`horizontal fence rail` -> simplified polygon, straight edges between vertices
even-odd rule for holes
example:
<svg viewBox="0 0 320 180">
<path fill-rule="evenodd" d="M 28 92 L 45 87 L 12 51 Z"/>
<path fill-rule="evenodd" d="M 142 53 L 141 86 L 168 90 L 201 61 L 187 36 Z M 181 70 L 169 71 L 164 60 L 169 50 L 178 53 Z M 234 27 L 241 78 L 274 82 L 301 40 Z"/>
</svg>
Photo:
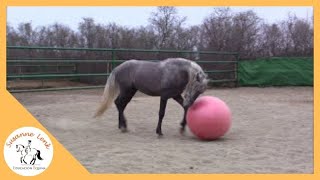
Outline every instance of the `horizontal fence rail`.
<svg viewBox="0 0 320 180">
<path fill-rule="evenodd" d="M 230 69 L 206 69 L 205 72 L 209 75 L 217 76 L 219 74 L 224 74 L 228 73 L 234 77 L 231 78 L 210 79 L 210 83 L 237 82 L 238 53 L 234 52 L 199 51 L 173 50 L 160 50 L 138 49 L 119 49 L 97 48 L 77 48 L 55 47 L 38 47 L 16 46 L 7 46 L 7 51 L 22 51 L 30 53 L 27 55 L 33 57 L 17 56 L 7 56 L 7 69 L 13 68 L 12 72 L 7 72 L 7 81 L 24 80 L 22 79 L 31 80 L 41 80 L 43 84 L 46 79 L 63 79 L 67 78 L 75 80 L 79 80 L 79 78 L 93 78 L 98 77 L 107 78 L 114 67 L 126 61 L 125 59 L 117 59 L 115 54 L 120 52 L 131 53 L 166 53 L 191 54 L 215 56 L 213 55 L 231 56 L 235 60 L 223 60 L 223 58 L 213 60 L 206 58 L 207 60 L 203 59 L 195 60 L 195 62 L 202 66 L 223 65 L 233 65 L 234 68 Z M 47 51 L 51 53 L 58 51 L 71 51 L 80 52 L 84 51 L 97 52 L 105 52 L 111 54 L 112 59 L 106 58 L 94 59 L 70 57 L 41 57 L 33 55 L 39 51 Z M 91 86 L 57 87 L 30 89 L 9 89 L 10 92 L 27 92 L 63 90 L 86 89 L 103 88 L 105 85 L 89 85 Z M 92 66 L 99 66 L 102 65 L 107 66 L 108 71 L 106 73 L 86 72 L 82 72 L 81 67 Z M 161 60 L 147 59 L 142 59 L 146 61 L 159 61 Z M 54 70 L 58 72 L 56 73 L 50 72 Z M 69 71 L 66 73 L 61 70 Z M 37 51 L 31 53 L 31 51 Z M 25 72 L 27 68 L 27 72 Z"/>
<path fill-rule="evenodd" d="M 77 48 L 57 47 L 38 47 L 20 46 L 7 46 L 7 49 L 11 49 L 36 50 L 52 50 L 73 51 L 102 51 L 107 52 L 105 51 L 114 52 L 137 52 L 156 53 L 190 53 L 209 54 L 214 54 L 233 55 L 238 55 L 238 53 L 236 52 L 232 52 L 212 51 L 197 51 L 177 50 L 162 50 L 142 49 L 127 49 L 123 48 L 119 49 L 101 48 Z"/>
<path fill-rule="evenodd" d="M 91 73 L 89 74 L 31 74 L 13 75 L 7 75 L 8 80 L 9 79 L 16 78 L 22 78 L 20 79 L 27 78 L 44 78 L 67 77 L 73 77 L 90 76 L 108 76 L 111 74 L 109 73 Z M 204 71 L 204 72 L 209 74 L 210 73 L 220 73 L 231 72 L 235 72 L 235 70 L 217 70 L 215 71 Z M 217 81 L 218 83 L 218 80 L 214 80 Z M 220 80 L 219 81 L 220 83 Z"/>
<path fill-rule="evenodd" d="M 7 78 L 47 78 L 64 77 L 73 77 L 90 76 L 108 76 L 111 74 L 107 73 L 92 73 L 88 74 L 35 74 L 29 75 L 31 74 L 27 75 L 8 75 Z"/>
<path fill-rule="evenodd" d="M 26 60 L 22 60 L 18 59 L 20 60 L 7 60 L 7 63 L 51 63 L 49 62 L 53 63 L 57 62 L 64 63 L 78 63 L 82 62 L 89 63 L 103 63 L 110 62 L 121 63 L 126 61 L 128 60 L 70 60 L 66 59 L 62 60 L 63 59 L 57 60 L 32 60 L 28 59 Z M 235 63 L 238 61 L 205 61 L 201 60 L 203 61 L 194 61 L 200 64 L 205 63 Z M 162 61 L 160 60 L 143 60 L 146 61 L 155 61 L 153 62 Z"/>
<path fill-rule="evenodd" d="M 99 85 L 101 86 L 90 86 L 74 87 L 63 87 L 59 88 L 61 87 L 53 88 L 46 88 L 30 89 L 24 89 L 14 90 L 10 90 L 10 92 L 15 93 L 31 92 L 35 92 L 50 91 L 57 91 L 74 90 L 80 90 L 91 89 L 104 88 L 104 85 Z"/>
</svg>

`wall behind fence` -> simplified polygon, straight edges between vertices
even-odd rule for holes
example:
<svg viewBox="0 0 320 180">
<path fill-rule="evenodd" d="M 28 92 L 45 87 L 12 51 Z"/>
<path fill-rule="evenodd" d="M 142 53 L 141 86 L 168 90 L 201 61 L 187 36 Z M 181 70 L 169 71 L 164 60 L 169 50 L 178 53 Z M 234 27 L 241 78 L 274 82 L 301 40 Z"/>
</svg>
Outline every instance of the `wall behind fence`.
<svg viewBox="0 0 320 180">
<path fill-rule="evenodd" d="M 240 61 L 238 65 L 238 82 L 240 86 L 293 86 L 313 86 L 313 57 L 276 57 L 274 58 L 261 58 L 254 61 L 248 60 L 244 61 Z"/>
</svg>

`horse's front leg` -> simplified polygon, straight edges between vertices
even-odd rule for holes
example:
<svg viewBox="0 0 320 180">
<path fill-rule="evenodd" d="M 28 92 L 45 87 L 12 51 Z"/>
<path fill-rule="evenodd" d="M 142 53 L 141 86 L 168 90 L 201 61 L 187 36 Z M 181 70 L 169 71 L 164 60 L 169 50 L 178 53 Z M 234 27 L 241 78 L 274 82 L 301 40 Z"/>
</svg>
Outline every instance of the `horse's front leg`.
<svg viewBox="0 0 320 180">
<path fill-rule="evenodd" d="M 161 97 L 160 103 L 159 118 L 157 127 L 156 132 L 159 136 L 162 136 L 163 135 L 161 127 L 162 125 L 162 121 L 165 114 L 165 113 L 167 102 L 168 99 L 166 98 Z"/>
<path fill-rule="evenodd" d="M 180 124 L 181 125 L 180 132 L 182 135 L 185 131 L 185 127 L 187 123 L 186 120 L 186 116 L 188 108 L 187 107 L 183 107 L 184 109 L 184 114 L 183 119 Z"/>
<path fill-rule="evenodd" d="M 24 155 L 23 160 L 24 163 L 27 164 L 29 164 L 25 161 L 25 157 L 28 155 Z"/>
<path fill-rule="evenodd" d="M 186 120 L 186 116 L 188 108 L 188 107 L 183 105 L 183 99 L 181 95 L 179 95 L 173 98 L 176 102 L 177 102 L 183 107 L 184 111 L 183 119 L 182 120 L 180 124 L 181 125 L 180 132 L 182 134 L 184 133 L 186 124 L 187 124 Z"/>
</svg>

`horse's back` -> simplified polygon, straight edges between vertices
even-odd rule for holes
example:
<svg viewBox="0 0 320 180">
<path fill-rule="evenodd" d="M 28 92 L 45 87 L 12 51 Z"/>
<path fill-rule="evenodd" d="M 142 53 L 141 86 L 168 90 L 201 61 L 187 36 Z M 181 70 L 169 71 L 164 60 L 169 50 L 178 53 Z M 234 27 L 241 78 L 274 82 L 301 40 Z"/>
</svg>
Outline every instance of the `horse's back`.
<svg viewBox="0 0 320 180">
<path fill-rule="evenodd" d="M 159 65 L 160 65 L 159 62 L 158 62 L 138 61 L 135 71 L 133 83 L 135 88 L 144 93 L 153 96 L 159 96 L 160 94 L 161 86 L 162 70 Z"/>
<path fill-rule="evenodd" d="M 161 96 L 165 92 L 169 92 L 176 95 L 181 94 L 188 83 L 189 79 L 189 71 L 192 62 L 186 59 L 180 58 L 171 58 L 158 62 L 154 62 L 135 60 L 130 60 L 125 62 L 120 65 L 115 69 L 114 73 L 116 73 L 116 80 L 119 85 L 122 89 L 127 89 L 134 88 L 146 94 L 153 96 Z"/>
<path fill-rule="evenodd" d="M 159 95 L 158 93 L 160 86 L 159 87 L 159 82 L 161 78 L 161 73 L 158 62 L 152 62 L 136 60 L 128 60 L 117 67 L 113 72 L 117 75 L 115 77 L 117 82 L 122 89 L 129 89 L 134 88 L 141 91 L 142 92 L 149 95 L 155 95 L 153 96 Z"/>
<path fill-rule="evenodd" d="M 139 66 L 136 71 L 134 82 L 135 87 L 139 90 L 146 94 L 156 96 L 168 95 L 168 93 L 173 96 L 181 94 L 188 82 L 188 67 L 190 67 L 190 61 L 180 58 L 171 58 L 158 62 L 153 62 L 141 61 Z"/>
</svg>

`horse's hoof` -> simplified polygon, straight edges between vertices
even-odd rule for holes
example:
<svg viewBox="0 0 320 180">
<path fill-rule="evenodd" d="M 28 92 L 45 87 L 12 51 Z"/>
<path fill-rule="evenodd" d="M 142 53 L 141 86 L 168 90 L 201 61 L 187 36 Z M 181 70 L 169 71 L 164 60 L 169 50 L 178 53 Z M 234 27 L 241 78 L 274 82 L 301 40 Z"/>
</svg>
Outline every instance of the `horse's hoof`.
<svg viewBox="0 0 320 180">
<path fill-rule="evenodd" d="M 119 129 L 122 131 L 120 132 L 124 133 L 128 132 L 128 129 L 123 127 Z"/>
<path fill-rule="evenodd" d="M 163 134 L 161 130 L 162 129 L 157 129 L 156 132 L 158 135 L 159 136 L 163 136 Z"/>
<path fill-rule="evenodd" d="M 180 134 L 183 135 L 185 134 L 185 128 L 180 128 Z"/>
<path fill-rule="evenodd" d="M 162 132 L 161 134 L 158 134 L 158 137 L 159 139 L 163 137 L 163 136 Z"/>
</svg>

